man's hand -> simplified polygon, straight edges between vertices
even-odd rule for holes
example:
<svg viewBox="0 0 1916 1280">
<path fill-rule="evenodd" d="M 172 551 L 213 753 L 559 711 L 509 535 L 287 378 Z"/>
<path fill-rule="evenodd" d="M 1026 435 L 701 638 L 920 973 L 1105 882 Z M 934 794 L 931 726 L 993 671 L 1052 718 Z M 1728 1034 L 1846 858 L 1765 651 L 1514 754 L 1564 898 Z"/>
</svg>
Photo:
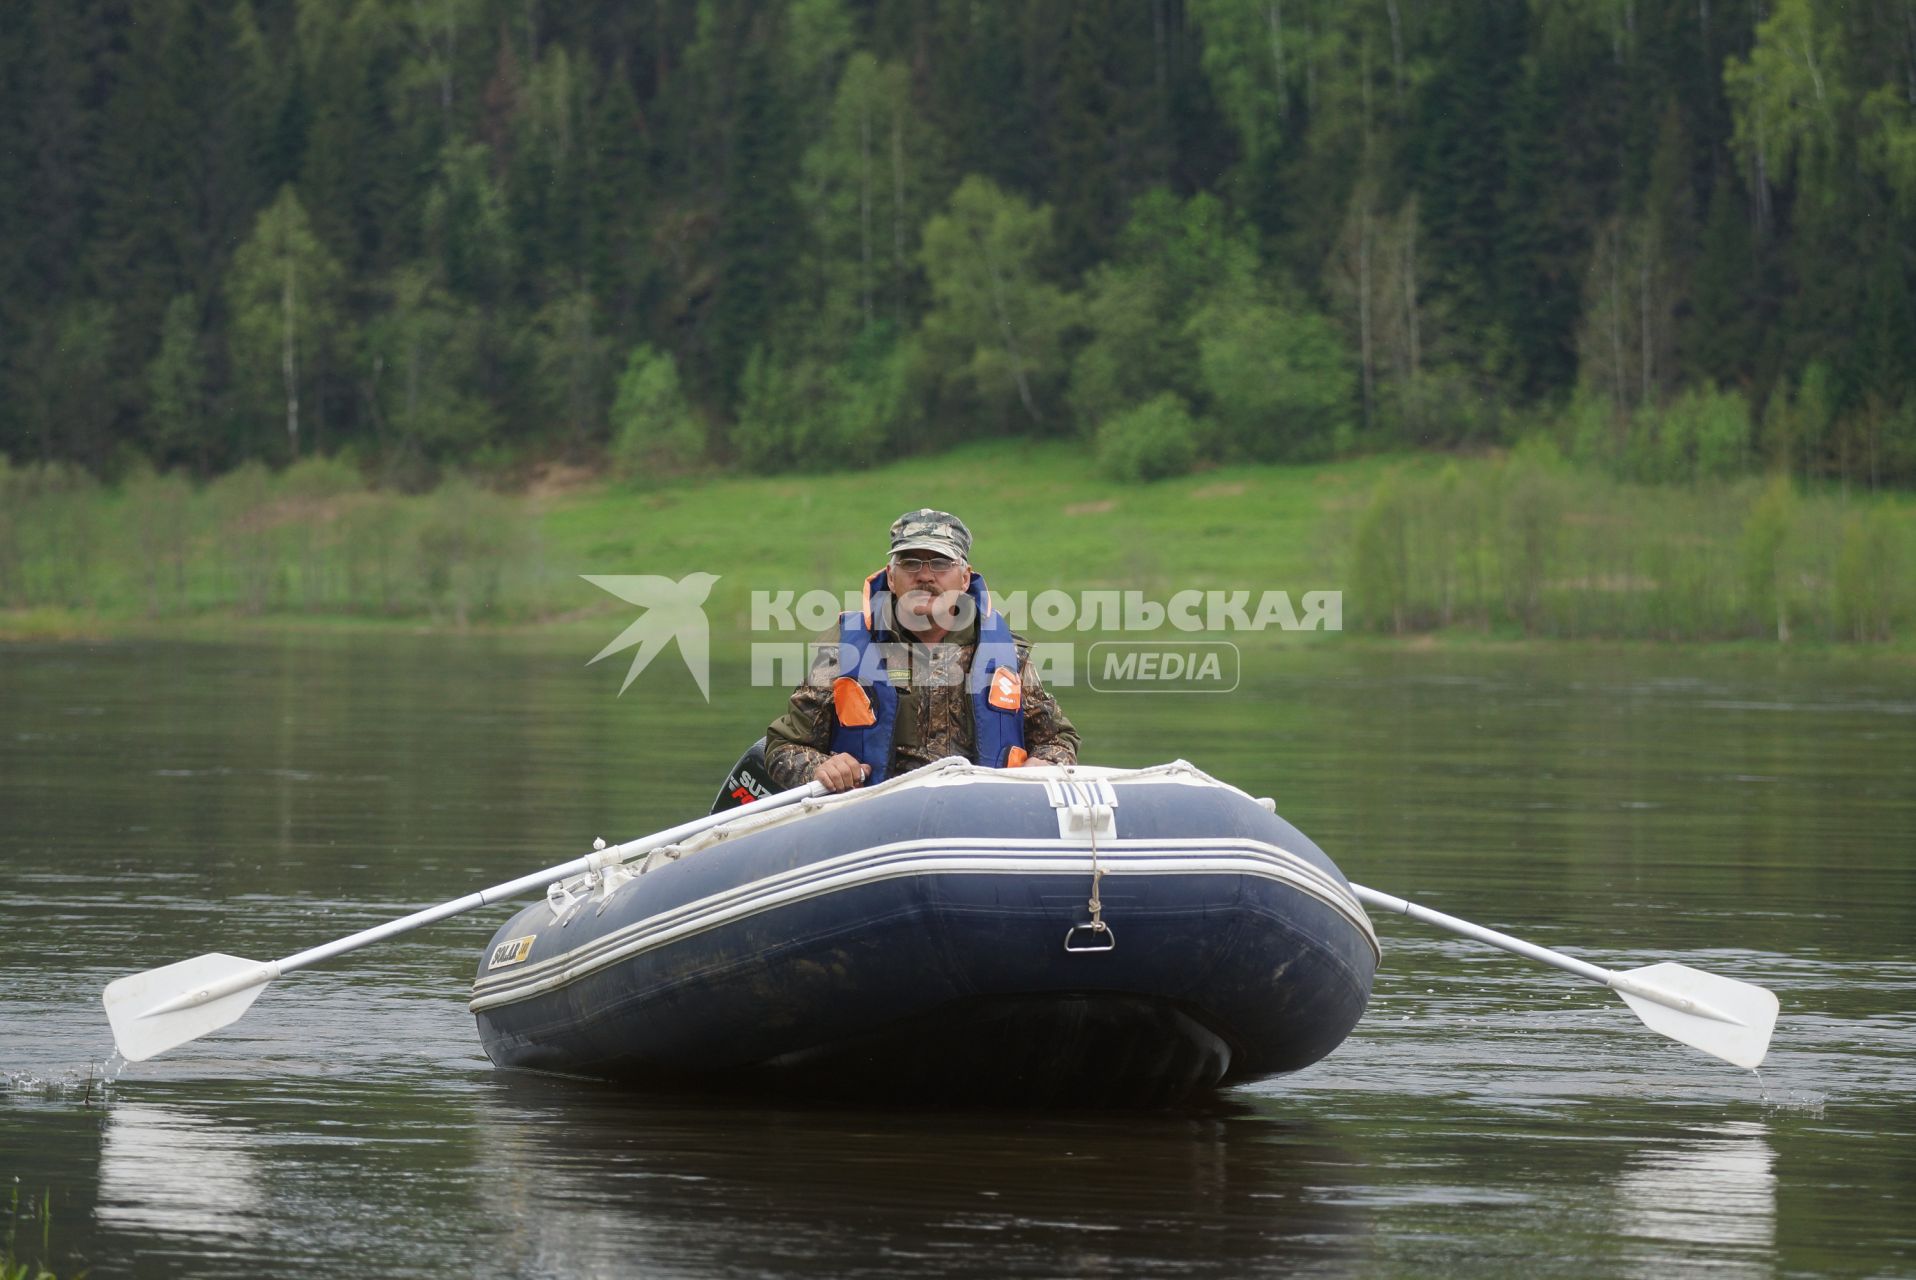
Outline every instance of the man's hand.
<svg viewBox="0 0 1916 1280">
<path fill-rule="evenodd" d="M 818 765 L 813 777 L 831 792 L 843 792 L 859 785 L 869 776 L 870 768 L 848 753 L 840 752 L 829 757 Z"/>
</svg>

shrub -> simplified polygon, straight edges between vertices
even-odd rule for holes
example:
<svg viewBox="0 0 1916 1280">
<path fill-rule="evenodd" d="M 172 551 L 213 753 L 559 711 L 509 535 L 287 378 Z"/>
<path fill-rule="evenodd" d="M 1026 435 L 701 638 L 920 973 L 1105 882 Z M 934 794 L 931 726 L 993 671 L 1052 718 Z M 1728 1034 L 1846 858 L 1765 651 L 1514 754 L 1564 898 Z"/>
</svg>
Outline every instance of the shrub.
<svg viewBox="0 0 1916 1280">
<path fill-rule="evenodd" d="M 1405 629 L 1409 582 L 1407 513 L 1403 487 L 1396 476 L 1388 475 L 1378 482 L 1355 529 L 1350 577 L 1355 617 L 1358 625 L 1401 632 Z"/>
<path fill-rule="evenodd" d="M 1760 635 L 1773 623 L 1778 642 L 1787 642 L 1790 636 L 1786 602 L 1782 586 L 1782 553 L 1788 543 L 1796 517 L 1796 499 L 1788 472 L 1776 472 L 1746 518 L 1742 535 L 1744 593 L 1752 628 Z"/>
<path fill-rule="evenodd" d="M 1498 473 L 1498 497 L 1501 508 L 1498 557 L 1503 573 L 1503 591 L 1506 610 L 1532 635 L 1544 626 L 1544 591 L 1558 548 L 1566 497 L 1561 458 L 1552 444 L 1540 437 L 1524 441 Z"/>
<path fill-rule="evenodd" d="M 1704 387 L 1685 393 L 1672 407 L 1673 412 L 1685 418 L 1685 429 L 1692 443 L 1694 462 L 1693 474 L 1699 478 L 1723 478 L 1739 474 L 1747 469 L 1750 458 L 1751 416 L 1748 404 L 1741 392 Z"/>
<path fill-rule="evenodd" d="M 887 324 L 875 324 L 860 335 L 836 364 L 803 355 L 788 360 L 761 348 L 750 356 L 743 380 L 743 395 L 732 439 L 746 467 L 764 470 L 791 468 L 816 471 L 863 466 L 881 460 L 886 446 L 899 433 L 908 413 L 910 372 L 919 353 L 913 343 L 897 340 Z"/>
<path fill-rule="evenodd" d="M 770 471 L 805 464 L 811 422 L 824 398 L 823 380 L 810 362 L 801 360 L 787 365 L 762 347 L 751 351 L 742 378 L 740 405 L 731 438 L 743 464 L 749 469 Z M 812 460 L 811 469 L 830 465 L 830 460 Z"/>
<path fill-rule="evenodd" d="M 282 494 L 291 499 L 320 501 L 363 490 L 366 486 L 358 470 L 344 459 L 313 454 L 289 466 L 280 476 L 278 486 Z"/>
<path fill-rule="evenodd" d="M 1620 465 L 1619 416 L 1609 396 L 1587 385 L 1580 385 L 1566 409 L 1562 422 L 1562 431 L 1569 456 L 1581 465 L 1595 466 L 1614 473 Z"/>
<path fill-rule="evenodd" d="M 846 360 L 832 370 L 827 429 L 816 445 L 844 455 L 862 458 L 875 456 L 890 441 L 901 436 L 909 411 L 909 372 L 919 353 L 910 341 L 895 341 L 887 325 L 873 325 L 855 342 Z"/>
<path fill-rule="evenodd" d="M 17 603 L 81 605 L 97 585 L 93 574 L 102 531 L 98 483 L 85 469 L 62 462 L 44 462 L 9 471 L 0 502 L 7 512 L 0 520 L 0 560 L 11 561 L 11 568 L 0 564 L 0 572 L 11 584 L 9 590 Z"/>
<path fill-rule="evenodd" d="M 232 598 L 243 613 L 258 613 L 266 609 L 279 566 L 271 509 L 272 477 L 263 464 L 250 460 L 214 481 L 206 491 L 207 503 L 221 532 L 218 541 L 222 555 L 224 574 L 231 581 Z"/>
<path fill-rule="evenodd" d="M 1890 520 L 1886 512 L 1876 510 L 1861 516 L 1852 516 L 1844 522 L 1834 576 L 1834 616 L 1839 639 L 1866 642 L 1890 638 L 1898 559 Z"/>
<path fill-rule="evenodd" d="M 1114 478 L 1135 483 L 1187 474 L 1197 457 L 1199 429 L 1183 400 L 1173 392 L 1165 392 L 1130 410 L 1112 417 L 1098 428 L 1095 448 L 1100 469 Z"/>
<path fill-rule="evenodd" d="M 417 567 L 422 593 L 436 615 L 442 606 L 450 609 L 455 623 L 463 628 L 474 614 L 489 615 L 499 608 L 503 578 L 525 555 L 529 537 L 520 509 L 494 492 L 478 487 L 462 476 L 452 476 L 429 497 L 417 535 Z"/>
<path fill-rule="evenodd" d="M 1623 458 L 1623 471 L 1628 477 L 1651 483 L 1693 483 L 1700 479 L 1726 478 L 1746 471 L 1750 460 L 1751 416 L 1748 403 L 1740 392 L 1705 387 L 1688 389 L 1662 408 L 1645 404 L 1631 418 L 1631 437 Z"/>
<path fill-rule="evenodd" d="M 1356 379 L 1345 342 L 1329 319 L 1313 312 L 1227 297 L 1207 305 L 1191 320 L 1192 331 L 1198 335 L 1200 371 L 1212 414 L 1230 451 L 1255 460 L 1301 460 L 1321 457 L 1350 444 Z"/>
<path fill-rule="evenodd" d="M 340 541 L 346 594 L 353 607 L 383 613 L 397 613 L 405 603 L 400 593 L 402 585 L 400 573 L 407 522 L 407 500 L 387 492 L 376 492 L 349 506 L 341 516 Z"/>
<path fill-rule="evenodd" d="M 192 487 L 176 474 L 159 475 L 144 469 L 127 480 L 122 488 L 126 533 L 132 543 L 130 559 L 139 565 L 149 616 L 155 616 L 183 603 L 186 592 L 186 566 L 190 550 Z"/>
<path fill-rule="evenodd" d="M 690 469 L 702 458 L 705 448 L 705 431 L 682 391 L 674 361 L 670 356 L 643 344 L 633 350 L 618 384 L 612 415 L 614 469 L 626 480 Z"/>
<path fill-rule="evenodd" d="M 0 452 L 0 607 L 14 602 L 18 591 L 21 553 L 16 512 L 20 504 L 16 489 L 18 475 L 6 454 Z"/>
</svg>

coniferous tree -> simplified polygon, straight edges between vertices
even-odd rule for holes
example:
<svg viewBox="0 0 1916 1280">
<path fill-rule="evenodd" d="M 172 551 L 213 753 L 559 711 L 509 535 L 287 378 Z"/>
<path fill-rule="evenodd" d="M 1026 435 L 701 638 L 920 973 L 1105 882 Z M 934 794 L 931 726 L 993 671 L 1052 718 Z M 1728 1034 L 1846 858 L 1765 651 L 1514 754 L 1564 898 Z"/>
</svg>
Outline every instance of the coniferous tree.
<svg viewBox="0 0 1916 1280">
<path fill-rule="evenodd" d="M 766 339 L 767 320 L 782 313 L 789 298 L 790 274 L 801 220 L 794 192 L 797 176 L 797 154 L 788 99 L 777 76 L 770 46 L 775 37 L 769 29 L 759 28 L 739 50 L 737 108 L 725 165 L 723 195 L 714 247 L 718 270 L 710 316 L 707 370 L 710 390 L 721 403 L 733 403 L 748 354 Z"/>
<path fill-rule="evenodd" d="M 30 180 L 14 197 L 23 206 L 21 254 L 30 291 L 55 306 L 78 286 L 81 251 L 91 237 L 101 193 L 99 146 L 101 115 L 96 86 L 108 79 L 109 25 L 100 3 L 36 0 L 31 21 L 20 29 L 31 34 L 29 88 L 21 104 L 28 113 L 20 128 L 28 149 Z"/>
<path fill-rule="evenodd" d="M 199 299 L 190 293 L 172 298 L 165 313 L 157 352 L 146 368 L 147 424 L 146 442 L 155 461 L 162 465 L 191 460 L 204 470 L 213 444 L 207 401 L 207 369 Z"/>
<path fill-rule="evenodd" d="M 485 324 L 474 308 L 449 294 L 427 271 L 407 267 L 390 278 L 381 311 L 366 327 L 362 367 L 365 371 L 364 392 L 376 429 L 388 438 L 395 477 L 406 483 L 418 479 L 425 464 L 471 451 L 495 437 L 501 427 L 497 407 L 482 394 L 488 354 Z"/>
<path fill-rule="evenodd" d="M 1113 68 L 1121 56 L 1120 39 L 1126 32 L 1122 13 L 1109 4 L 1084 3 L 1070 7 L 1063 26 L 1050 133 L 1053 169 L 1046 187 L 1056 210 L 1060 265 L 1073 276 L 1106 256 L 1123 208 L 1119 185 L 1126 176 L 1121 166 L 1118 137 L 1113 135 L 1123 116 L 1117 107 L 1126 87 Z M 1136 15 L 1136 5 L 1117 7 Z"/>
<path fill-rule="evenodd" d="M 30 144 L 27 132 L 29 71 L 33 43 L 30 13 L 24 21 L 0 25 L 0 191 L 14 193 L 11 198 L 0 199 L 0 352 L 17 353 L 33 312 L 27 289 L 27 266 L 24 252 L 28 231 L 23 194 L 30 189 Z M 6 394 L 12 360 L 0 357 L 0 457 L 20 447 L 19 417 Z"/>
<path fill-rule="evenodd" d="M 596 304 L 590 293 L 582 290 L 557 296 L 540 309 L 534 319 L 534 359 L 538 383 L 537 404 L 547 431 L 564 440 L 574 457 L 582 457 L 589 446 L 604 442 L 607 410 L 611 395 L 611 344 L 602 328 Z"/>
<path fill-rule="evenodd" d="M 167 305 L 176 294 L 190 292 L 205 296 L 218 291 L 225 255 L 245 231 L 255 204 L 251 163 L 255 150 L 245 131 L 249 118 L 236 107 L 235 80 L 223 72 L 239 46 L 229 7 L 217 0 L 146 0 L 141 17 L 142 47 L 121 50 L 113 89 L 104 106 L 98 231 L 92 243 L 91 271 L 103 294 L 112 294 L 119 323 L 113 381 L 115 394 L 129 406 L 140 400 L 139 374 L 155 351 Z"/>
<path fill-rule="evenodd" d="M 1761 319 L 1756 281 L 1759 268 L 1750 231 L 1747 202 L 1733 176 L 1723 172 L 1712 191 L 1697 270 L 1692 310 L 1682 342 L 1691 368 L 1697 375 L 1725 386 L 1747 377 L 1761 344 Z"/>
<path fill-rule="evenodd" d="M 113 367 L 117 318 L 112 304 L 98 299 L 77 299 L 40 313 L 30 327 L 16 367 L 13 392 L 17 399 L 23 442 L 42 461 L 64 460 L 99 469 L 110 459 L 118 404 Z"/>
<path fill-rule="evenodd" d="M 617 63 L 604 72 L 600 92 L 586 126 L 579 262 L 605 309 L 612 333 L 630 335 L 639 323 L 640 313 L 657 287 L 660 269 L 648 237 L 656 208 L 644 119 L 624 63 Z"/>
<path fill-rule="evenodd" d="M 320 237 L 337 246 L 353 274 L 360 278 L 389 269 L 402 255 L 419 251 L 420 234 L 416 219 L 401 217 L 419 159 L 408 156 L 386 101 L 384 81 L 399 57 L 393 33 L 372 5 L 336 5 L 316 1 L 300 5 L 296 30 L 300 73 L 309 124 L 301 152 L 298 186 Z"/>
<path fill-rule="evenodd" d="M 1565 390 L 1575 382 L 1578 276 L 1586 241 L 1584 219 L 1574 202 L 1574 176 L 1565 161 L 1568 140 L 1562 136 L 1567 104 L 1559 80 L 1532 62 L 1513 91 L 1507 149 L 1505 186 L 1498 201 L 1504 239 L 1495 282 L 1498 312 L 1506 318 L 1511 346 L 1510 388 L 1522 399 L 1535 400 Z"/>
<path fill-rule="evenodd" d="M 941 0 L 926 15 L 909 59 L 927 79 L 928 115 L 933 129 L 944 141 L 953 175 L 977 174 L 1011 190 L 1030 190 L 1041 166 L 1034 150 L 1039 133 L 1031 104 L 1032 90 L 1019 38 L 1024 20 L 1043 21 L 1042 6 L 1022 5 L 1013 0 Z"/>
<path fill-rule="evenodd" d="M 1425 87 L 1415 169 L 1426 240 L 1433 265 L 1432 289 L 1445 301 L 1459 330 L 1470 335 L 1470 351 L 1459 353 L 1466 365 L 1496 374 L 1512 362 L 1512 317 L 1498 304 L 1497 269 L 1505 233 L 1502 201 L 1509 161 L 1507 130 L 1524 48 L 1526 11 L 1520 0 L 1488 0 L 1451 11 L 1443 37 L 1444 52 Z"/>
</svg>

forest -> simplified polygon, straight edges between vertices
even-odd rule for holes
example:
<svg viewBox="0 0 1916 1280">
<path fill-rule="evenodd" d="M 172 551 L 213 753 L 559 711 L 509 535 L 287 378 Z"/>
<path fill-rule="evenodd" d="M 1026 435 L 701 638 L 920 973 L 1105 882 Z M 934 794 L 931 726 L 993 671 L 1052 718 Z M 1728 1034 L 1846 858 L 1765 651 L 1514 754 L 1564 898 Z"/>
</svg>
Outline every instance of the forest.
<svg viewBox="0 0 1916 1280">
<path fill-rule="evenodd" d="M 1314 460 L 1372 450 L 1480 450 L 1543 432 L 1571 459 L 1629 481 L 1685 481 L 1771 470 L 1849 490 L 1916 483 L 1916 0 L 1034 0 L 574 0 L 19 0 L 0 32 L 0 447 L 16 469 L 114 478 L 144 467 L 210 478 L 244 464 L 339 458 L 382 486 L 427 488 L 451 468 L 505 476 L 543 459 L 588 463 L 644 480 L 693 470 L 835 470 L 992 436 L 1076 440 L 1108 475 L 1150 480 L 1214 462 Z"/>
</svg>

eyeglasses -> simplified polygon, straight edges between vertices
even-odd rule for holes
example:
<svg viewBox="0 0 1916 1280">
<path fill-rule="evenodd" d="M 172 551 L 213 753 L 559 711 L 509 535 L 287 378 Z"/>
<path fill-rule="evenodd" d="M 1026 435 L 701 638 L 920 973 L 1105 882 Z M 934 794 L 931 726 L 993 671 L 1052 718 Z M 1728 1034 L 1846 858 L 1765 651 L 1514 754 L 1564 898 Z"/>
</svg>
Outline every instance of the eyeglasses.
<svg viewBox="0 0 1916 1280">
<path fill-rule="evenodd" d="M 907 574 L 915 574 L 928 567 L 934 574 L 942 574 L 956 568 L 961 562 L 952 558 L 942 556 L 922 558 L 894 556 L 891 560 L 891 565 Z"/>
</svg>

